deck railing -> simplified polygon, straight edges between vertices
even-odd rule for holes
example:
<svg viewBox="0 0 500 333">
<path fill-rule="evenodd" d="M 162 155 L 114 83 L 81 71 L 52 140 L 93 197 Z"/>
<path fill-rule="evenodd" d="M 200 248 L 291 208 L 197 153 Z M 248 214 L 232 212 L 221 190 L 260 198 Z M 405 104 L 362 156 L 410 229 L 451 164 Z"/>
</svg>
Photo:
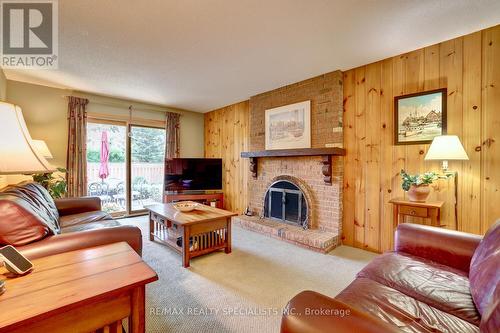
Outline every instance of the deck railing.
<svg viewBox="0 0 500 333">
<path fill-rule="evenodd" d="M 164 175 L 164 163 L 133 163 L 131 173 L 133 183 L 135 177 L 143 177 L 148 184 L 159 184 L 163 183 Z M 109 163 L 109 174 L 108 178 L 119 179 L 124 181 L 126 178 L 126 163 Z M 87 178 L 89 182 L 100 181 L 99 174 L 100 163 L 87 163 Z"/>
<path fill-rule="evenodd" d="M 87 170 L 88 188 L 89 195 L 96 195 L 100 197 L 102 204 L 104 210 L 111 213 L 120 212 L 126 210 L 125 203 L 128 197 L 124 194 L 126 179 L 126 167 L 125 163 L 109 163 L 109 176 L 104 180 L 99 179 L 99 173 L 100 163 L 87 163 Z M 132 183 L 132 191 L 131 195 L 132 203 L 132 210 L 138 210 L 142 209 L 144 205 L 162 201 L 163 184 L 164 174 L 164 165 L 161 163 L 133 163 L 131 179 Z"/>
</svg>

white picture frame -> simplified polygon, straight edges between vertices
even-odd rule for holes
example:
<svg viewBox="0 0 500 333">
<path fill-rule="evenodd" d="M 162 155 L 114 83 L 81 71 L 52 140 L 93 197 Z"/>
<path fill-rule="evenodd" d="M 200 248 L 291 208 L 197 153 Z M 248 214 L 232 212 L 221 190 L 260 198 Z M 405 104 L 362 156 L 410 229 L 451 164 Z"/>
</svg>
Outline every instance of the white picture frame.
<svg viewBox="0 0 500 333">
<path fill-rule="evenodd" d="M 301 102 L 270 109 L 265 110 L 265 150 L 311 148 L 311 100 Z"/>
</svg>

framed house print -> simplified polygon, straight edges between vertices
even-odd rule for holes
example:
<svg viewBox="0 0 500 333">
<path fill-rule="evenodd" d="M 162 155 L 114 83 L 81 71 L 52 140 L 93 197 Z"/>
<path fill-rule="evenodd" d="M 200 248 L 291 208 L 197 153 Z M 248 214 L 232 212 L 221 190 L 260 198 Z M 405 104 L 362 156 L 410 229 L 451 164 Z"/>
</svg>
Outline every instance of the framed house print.
<svg viewBox="0 0 500 333">
<path fill-rule="evenodd" d="M 416 144 L 424 144 L 431 143 L 434 137 L 446 134 L 447 126 L 447 89 L 445 88 L 425 92 L 405 95 L 395 97 L 394 104 L 395 115 L 394 119 L 395 131 L 395 145 Z"/>
<path fill-rule="evenodd" d="M 311 148 L 311 117 L 310 113 L 311 103 L 310 101 L 301 102 L 271 109 L 265 110 L 265 150 L 304 148 Z"/>
</svg>

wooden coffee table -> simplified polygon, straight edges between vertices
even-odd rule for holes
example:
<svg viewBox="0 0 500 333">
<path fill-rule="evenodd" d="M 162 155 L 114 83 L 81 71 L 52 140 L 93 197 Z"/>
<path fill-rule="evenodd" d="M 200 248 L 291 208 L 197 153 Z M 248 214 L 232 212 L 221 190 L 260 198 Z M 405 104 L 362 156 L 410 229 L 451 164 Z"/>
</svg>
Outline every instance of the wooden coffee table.
<svg viewBox="0 0 500 333">
<path fill-rule="evenodd" d="M 145 206 L 149 210 L 150 224 L 150 241 L 156 240 L 167 245 L 182 254 L 182 262 L 184 267 L 189 267 L 191 258 L 192 258 L 219 250 L 225 249 L 225 253 L 231 253 L 231 217 L 236 216 L 238 214 L 224 210 L 205 205 L 201 205 L 196 210 L 186 213 L 182 213 L 175 208 L 172 203 Z M 179 247 L 178 242 L 183 244 Z"/>
<path fill-rule="evenodd" d="M 34 271 L 24 276 L 16 277 L 10 275 L 5 268 L 0 268 L 0 278 L 5 280 L 6 290 L 0 297 L 0 332 L 21 333 L 49 332 L 53 333 L 74 332 L 122 332 L 122 319 L 128 318 L 128 333 L 145 333 L 145 285 L 158 279 L 156 274 L 126 242 L 112 244 L 63 253 L 33 260 Z"/>
</svg>

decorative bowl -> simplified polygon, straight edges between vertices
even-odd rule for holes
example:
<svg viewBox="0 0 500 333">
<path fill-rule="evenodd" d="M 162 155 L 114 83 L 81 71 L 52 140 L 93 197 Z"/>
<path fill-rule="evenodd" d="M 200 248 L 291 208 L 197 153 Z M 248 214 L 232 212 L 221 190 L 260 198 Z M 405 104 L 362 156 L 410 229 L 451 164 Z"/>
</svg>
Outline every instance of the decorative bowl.
<svg viewBox="0 0 500 333">
<path fill-rule="evenodd" d="M 200 204 L 199 203 L 189 202 L 178 202 L 173 204 L 174 208 L 181 212 L 190 212 L 198 208 Z"/>
</svg>

